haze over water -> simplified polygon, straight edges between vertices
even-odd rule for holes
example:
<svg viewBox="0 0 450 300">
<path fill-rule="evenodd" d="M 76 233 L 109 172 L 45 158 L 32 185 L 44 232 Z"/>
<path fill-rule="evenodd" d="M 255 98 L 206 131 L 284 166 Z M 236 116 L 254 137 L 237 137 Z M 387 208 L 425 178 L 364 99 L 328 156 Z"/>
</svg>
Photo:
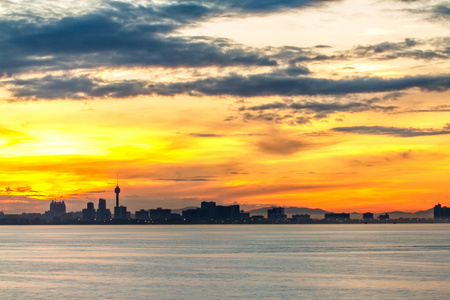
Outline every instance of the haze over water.
<svg viewBox="0 0 450 300">
<path fill-rule="evenodd" d="M 295 299 L 299 298 L 310 299 L 446 299 L 450 293 L 450 224 L 445 224 L 355 224 L 349 225 L 208 225 L 172 226 L 0 226 L 0 255 L 2 263 L 0 270 L 0 299 L 224 299 L 228 298 L 255 299 Z"/>
</svg>

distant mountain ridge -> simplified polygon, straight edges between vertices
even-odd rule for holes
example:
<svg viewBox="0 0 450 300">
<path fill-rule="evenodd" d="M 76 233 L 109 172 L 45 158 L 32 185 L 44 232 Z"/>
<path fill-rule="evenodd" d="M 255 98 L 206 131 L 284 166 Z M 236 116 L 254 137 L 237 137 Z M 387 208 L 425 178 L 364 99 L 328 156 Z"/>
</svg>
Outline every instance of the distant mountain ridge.
<svg viewBox="0 0 450 300">
<path fill-rule="evenodd" d="M 407 219 L 412 218 L 418 218 L 433 219 L 433 207 L 427 210 L 423 210 L 412 213 L 405 212 L 399 211 L 395 211 L 379 213 L 374 213 L 374 217 L 377 218 L 379 215 L 387 213 L 390 217 L 390 219 L 396 219 L 403 218 Z M 323 219 L 325 213 L 329 213 L 332 211 L 327 211 L 322 209 L 317 208 L 295 207 L 284 207 L 285 214 L 289 217 L 296 214 L 309 214 L 311 218 L 318 219 Z M 267 210 L 275 206 L 266 207 L 255 209 L 245 211 L 251 214 L 249 216 L 260 215 L 267 217 Z M 172 209 L 172 212 L 181 214 L 185 210 L 190 209 L 194 209 L 198 207 L 191 206 L 180 209 Z M 362 219 L 363 214 L 361 213 L 352 212 L 350 215 L 351 219 Z M 333 211 L 335 213 L 342 213 L 346 211 Z"/>
<path fill-rule="evenodd" d="M 409 218 L 420 218 L 433 219 L 433 207 L 427 210 L 423 210 L 412 213 L 404 212 L 400 211 L 396 211 L 381 213 L 374 213 L 375 219 L 378 215 L 387 213 L 390 217 L 390 219 Z M 331 213 L 325 210 L 316 208 L 312 209 L 303 207 L 285 207 L 284 210 L 285 214 L 289 217 L 296 214 L 309 214 L 312 218 L 323 219 L 325 213 Z M 267 217 L 267 210 L 274 206 L 260 208 L 247 211 L 251 216 L 256 215 L 262 215 Z M 362 219 L 363 214 L 354 212 L 350 213 L 352 219 Z M 344 211 L 334 211 L 336 213 L 340 213 Z"/>
</svg>

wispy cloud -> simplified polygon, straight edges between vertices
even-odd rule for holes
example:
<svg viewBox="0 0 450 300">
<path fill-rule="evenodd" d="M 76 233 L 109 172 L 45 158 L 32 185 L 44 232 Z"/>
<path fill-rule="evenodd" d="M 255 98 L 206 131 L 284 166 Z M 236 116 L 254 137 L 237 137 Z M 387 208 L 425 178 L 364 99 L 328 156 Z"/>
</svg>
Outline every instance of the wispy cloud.
<svg viewBox="0 0 450 300">
<path fill-rule="evenodd" d="M 336 127 L 332 129 L 333 131 L 351 133 L 361 134 L 376 135 L 384 135 L 398 137 L 413 137 L 428 136 L 443 135 L 450 134 L 450 127 L 448 124 L 442 129 L 430 129 L 408 128 L 391 127 L 377 126 L 362 126 L 340 127 Z"/>
</svg>

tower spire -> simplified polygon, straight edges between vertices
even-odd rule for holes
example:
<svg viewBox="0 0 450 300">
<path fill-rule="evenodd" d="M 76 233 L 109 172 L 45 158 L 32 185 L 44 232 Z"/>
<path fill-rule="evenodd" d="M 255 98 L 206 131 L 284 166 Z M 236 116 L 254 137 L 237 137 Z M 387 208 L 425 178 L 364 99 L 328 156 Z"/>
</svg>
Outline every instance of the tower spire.
<svg viewBox="0 0 450 300">
<path fill-rule="evenodd" d="M 119 207 L 119 197 L 120 189 L 118 183 L 118 172 L 117 175 L 117 183 L 116 187 L 114 191 L 116 195 L 116 207 Z"/>
</svg>

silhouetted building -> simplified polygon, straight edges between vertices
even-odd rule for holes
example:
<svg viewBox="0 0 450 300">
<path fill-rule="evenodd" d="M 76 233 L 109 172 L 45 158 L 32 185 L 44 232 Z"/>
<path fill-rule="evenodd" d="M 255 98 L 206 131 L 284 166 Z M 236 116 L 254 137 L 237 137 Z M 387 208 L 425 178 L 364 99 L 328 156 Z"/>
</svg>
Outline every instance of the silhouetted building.
<svg viewBox="0 0 450 300">
<path fill-rule="evenodd" d="M 127 212 L 127 207 L 125 206 L 121 206 L 119 207 L 115 207 L 114 210 L 114 219 L 117 220 L 123 220 L 128 219 L 130 218 L 130 214 L 131 213 Z"/>
<path fill-rule="evenodd" d="M 379 215 L 378 218 L 378 220 L 383 221 L 387 221 L 389 220 L 389 216 L 387 213 L 383 215 Z"/>
<path fill-rule="evenodd" d="M 311 219 L 310 215 L 308 214 L 294 214 L 296 215 L 292 215 L 292 220 L 295 222 L 303 222 L 310 221 Z"/>
<path fill-rule="evenodd" d="M 119 207 L 119 199 L 120 189 L 118 185 L 118 182 L 114 191 L 116 195 L 116 207 Z"/>
<path fill-rule="evenodd" d="M 274 207 L 272 208 L 267 210 L 267 216 L 268 220 L 272 221 L 276 221 L 281 222 L 286 220 L 287 219 L 287 215 L 284 214 L 284 208 L 282 207 Z"/>
<path fill-rule="evenodd" d="M 437 220 L 443 220 L 450 219 L 450 208 L 449 208 L 446 206 L 440 206 L 442 205 L 438 203 L 434 208 L 434 219 Z"/>
<path fill-rule="evenodd" d="M 110 210 L 106 208 L 106 200 L 101 198 L 100 197 L 97 212 L 96 221 L 99 222 L 103 222 L 111 219 L 111 212 Z"/>
<path fill-rule="evenodd" d="M 374 215 L 373 213 L 367 212 L 368 213 L 363 213 L 363 220 L 365 221 L 369 221 L 374 220 Z"/>
<path fill-rule="evenodd" d="M 138 211 L 135 211 L 135 219 L 140 220 L 148 220 L 149 218 L 149 211 L 147 210 L 142 209 Z"/>
<path fill-rule="evenodd" d="M 171 219 L 171 209 L 155 208 L 157 209 L 150 209 L 150 219 L 154 221 L 163 221 Z"/>
<path fill-rule="evenodd" d="M 257 223 L 261 223 L 265 221 L 265 217 L 262 215 L 253 215 L 250 219 L 251 222 Z"/>
<path fill-rule="evenodd" d="M 201 202 L 201 209 L 206 211 L 206 218 L 209 220 L 214 220 L 216 216 L 216 202 L 210 201 L 212 202 L 208 202 L 205 201 Z"/>
<path fill-rule="evenodd" d="M 119 220 L 123 220 L 128 219 L 130 218 L 130 214 L 127 210 L 126 206 L 119 206 L 119 199 L 120 189 L 118 183 L 118 181 L 116 187 L 114 191 L 116 195 L 116 205 L 114 209 L 114 219 Z"/>
<path fill-rule="evenodd" d="M 239 216 L 239 218 L 241 221 L 250 220 L 250 213 L 248 212 L 246 212 L 248 213 L 244 212 L 244 210 L 241 210 Z"/>
<path fill-rule="evenodd" d="M 67 219 L 66 212 L 66 206 L 64 202 L 65 201 L 56 201 L 52 200 L 50 204 L 50 210 L 45 212 L 44 215 L 44 219 L 48 222 L 55 223 L 59 223 Z"/>
<path fill-rule="evenodd" d="M 85 222 L 94 222 L 95 220 L 96 212 L 94 207 L 94 203 L 90 202 L 87 203 L 87 208 L 82 210 L 82 220 Z"/>
<path fill-rule="evenodd" d="M 240 218 L 240 209 L 239 205 L 222 206 L 218 205 L 220 206 L 216 206 L 215 213 L 215 219 L 219 221 L 229 222 L 232 221 L 239 220 Z"/>
<path fill-rule="evenodd" d="M 328 221 L 335 221 L 339 222 L 346 221 L 350 221 L 350 214 L 346 213 L 326 213 L 325 216 L 325 220 Z"/>
<path fill-rule="evenodd" d="M 66 213 L 66 207 L 64 201 L 52 201 L 50 204 L 50 210 L 49 212 L 54 215 L 62 215 Z"/>
<path fill-rule="evenodd" d="M 206 219 L 206 210 L 203 210 L 199 208 L 195 208 L 193 209 L 189 209 L 182 211 L 182 216 L 186 221 L 193 222 L 198 222 Z"/>
</svg>

